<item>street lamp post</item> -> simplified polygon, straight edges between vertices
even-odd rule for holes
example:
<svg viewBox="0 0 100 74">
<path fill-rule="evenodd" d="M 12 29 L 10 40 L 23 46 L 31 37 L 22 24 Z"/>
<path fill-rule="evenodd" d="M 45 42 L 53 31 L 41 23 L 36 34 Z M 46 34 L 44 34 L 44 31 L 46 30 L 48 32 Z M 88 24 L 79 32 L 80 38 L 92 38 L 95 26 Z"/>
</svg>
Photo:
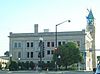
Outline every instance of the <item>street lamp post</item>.
<svg viewBox="0 0 100 74">
<path fill-rule="evenodd" d="M 55 48 L 57 48 L 57 26 L 58 26 L 66 22 L 70 22 L 70 20 L 65 20 L 67 21 L 64 21 L 58 24 L 56 24 L 56 30 L 55 35 L 55 39 L 56 45 L 55 43 Z"/>
<path fill-rule="evenodd" d="M 59 54 L 58 59 L 58 65 L 60 71 L 60 62 L 61 56 Z"/>
<path fill-rule="evenodd" d="M 10 61 L 9 59 L 11 65 L 12 59 L 12 53 L 10 56 Z"/>
<path fill-rule="evenodd" d="M 20 58 L 18 58 L 18 62 L 20 62 Z"/>
<path fill-rule="evenodd" d="M 57 26 L 58 26 L 66 22 L 70 22 L 70 20 L 66 20 L 58 24 L 56 24 L 56 28 L 54 29 L 56 29 L 55 34 L 55 49 L 57 49 Z M 57 71 L 57 63 L 56 65 L 57 61 L 57 54 L 56 56 L 55 67 Z M 57 53 L 57 52 L 56 51 L 56 53 Z"/>
<path fill-rule="evenodd" d="M 41 36 L 39 39 L 40 43 L 39 41 L 40 53 L 40 67 L 42 71 L 42 57 L 43 45 L 43 38 Z"/>
<path fill-rule="evenodd" d="M 11 66 L 12 60 L 12 54 L 10 54 L 9 61 L 9 70 L 11 70 Z"/>
<path fill-rule="evenodd" d="M 21 69 L 20 62 L 20 58 L 18 58 L 18 69 L 20 70 Z"/>
</svg>

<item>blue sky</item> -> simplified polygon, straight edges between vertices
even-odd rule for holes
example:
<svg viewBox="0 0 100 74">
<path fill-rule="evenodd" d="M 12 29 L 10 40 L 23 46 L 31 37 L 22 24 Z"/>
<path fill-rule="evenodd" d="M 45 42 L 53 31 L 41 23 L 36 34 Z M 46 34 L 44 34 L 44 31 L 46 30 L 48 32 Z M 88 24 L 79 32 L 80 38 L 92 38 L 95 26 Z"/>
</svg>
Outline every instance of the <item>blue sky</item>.
<svg viewBox="0 0 100 74">
<path fill-rule="evenodd" d="M 0 55 L 3 55 L 4 52 L 8 50 L 9 50 L 9 40 L 8 35 L 9 37 L 9 32 L 18 33 L 33 33 L 34 31 L 34 24 L 39 24 L 39 32 L 43 32 L 43 29 L 48 29 L 52 32 L 56 31 L 55 30 L 55 25 L 63 21 L 71 19 L 71 23 L 67 23 L 67 22 L 63 24 L 58 27 L 58 31 L 75 31 L 85 29 L 87 23 L 86 22 L 86 17 L 88 14 L 87 8 L 90 9 L 92 9 L 94 16 L 96 20 L 95 19 L 96 25 L 96 48 L 99 49 L 100 47 L 99 43 L 100 45 L 99 37 L 100 39 L 99 33 L 99 29 L 100 25 L 99 21 L 100 17 L 99 18 L 100 8 L 100 1 L 98 0 L 0 0 Z"/>
</svg>

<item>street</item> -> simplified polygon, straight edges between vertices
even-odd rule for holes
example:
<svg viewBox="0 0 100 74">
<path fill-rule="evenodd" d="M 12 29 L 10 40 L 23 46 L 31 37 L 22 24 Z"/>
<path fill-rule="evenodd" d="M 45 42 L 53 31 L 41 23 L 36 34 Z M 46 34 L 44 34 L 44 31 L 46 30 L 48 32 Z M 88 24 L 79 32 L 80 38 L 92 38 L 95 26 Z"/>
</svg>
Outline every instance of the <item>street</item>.
<svg viewBox="0 0 100 74">
<path fill-rule="evenodd" d="M 0 74 L 93 74 L 93 72 L 91 72 L 85 71 L 87 72 L 79 71 L 44 71 L 40 72 L 36 71 L 0 71 Z"/>
</svg>

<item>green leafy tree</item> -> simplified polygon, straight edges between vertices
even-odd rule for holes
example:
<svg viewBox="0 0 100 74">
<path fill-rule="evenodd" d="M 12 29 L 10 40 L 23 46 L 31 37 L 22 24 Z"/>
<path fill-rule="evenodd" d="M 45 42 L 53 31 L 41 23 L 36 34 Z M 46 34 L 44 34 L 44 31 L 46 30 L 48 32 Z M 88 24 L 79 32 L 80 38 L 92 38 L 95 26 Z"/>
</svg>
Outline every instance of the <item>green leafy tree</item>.
<svg viewBox="0 0 100 74">
<path fill-rule="evenodd" d="M 32 62 L 34 61 L 30 61 L 30 66 L 31 70 L 33 70 L 35 66 L 36 65 Z"/>
<path fill-rule="evenodd" d="M 73 64 L 78 63 L 82 61 L 82 57 L 79 49 L 76 44 L 72 42 L 68 42 L 67 44 L 59 46 L 57 50 L 55 50 L 55 53 L 53 57 L 54 61 L 57 61 L 57 65 L 58 64 L 65 66 L 66 66 L 66 70 L 68 65 L 69 66 Z M 58 59 L 58 58 L 59 54 L 61 58 Z"/>
<path fill-rule="evenodd" d="M 22 68 L 21 69 L 22 65 L 22 64 L 19 60 L 18 65 L 18 70 L 21 70 Z"/>
<path fill-rule="evenodd" d="M 48 63 L 42 63 L 42 69 L 44 70 L 48 70 L 46 69 L 50 70 L 54 70 L 55 66 L 54 62 L 52 61 Z"/>
<path fill-rule="evenodd" d="M 9 70 L 12 71 L 18 70 L 18 65 L 15 61 L 11 61 L 10 65 L 9 66 Z"/>
<path fill-rule="evenodd" d="M 27 63 L 21 62 L 20 61 L 21 66 L 21 70 L 25 70 L 26 69 L 25 64 Z"/>
<path fill-rule="evenodd" d="M 55 66 L 54 62 L 52 61 L 49 63 L 47 63 L 47 68 L 50 70 L 54 70 Z"/>
<path fill-rule="evenodd" d="M 100 56 L 97 56 L 97 61 L 100 62 Z"/>
<path fill-rule="evenodd" d="M 3 54 L 8 57 L 9 57 L 9 51 L 7 51 Z"/>
<path fill-rule="evenodd" d="M 25 63 L 25 67 L 28 71 L 30 66 L 30 65 L 29 61 L 26 61 Z"/>
</svg>

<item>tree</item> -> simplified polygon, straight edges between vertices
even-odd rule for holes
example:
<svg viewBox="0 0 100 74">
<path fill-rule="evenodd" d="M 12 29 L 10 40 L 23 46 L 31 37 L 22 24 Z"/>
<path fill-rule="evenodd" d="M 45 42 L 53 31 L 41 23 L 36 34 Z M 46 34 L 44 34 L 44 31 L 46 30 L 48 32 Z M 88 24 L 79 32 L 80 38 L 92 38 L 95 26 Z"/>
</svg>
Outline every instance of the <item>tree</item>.
<svg viewBox="0 0 100 74">
<path fill-rule="evenodd" d="M 9 51 L 7 51 L 3 54 L 8 57 L 9 57 Z"/>
<path fill-rule="evenodd" d="M 28 71 L 30 66 L 30 65 L 29 61 L 26 61 L 25 63 L 25 67 Z"/>
<path fill-rule="evenodd" d="M 100 56 L 97 56 L 97 60 L 99 64 L 100 61 Z"/>
<path fill-rule="evenodd" d="M 52 61 L 48 63 L 44 63 L 43 61 L 42 66 L 43 71 L 44 70 L 48 70 L 46 69 L 50 70 L 54 70 L 55 66 L 54 62 Z"/>
<path fill-rule="evenodd" d="M 10 65 L 9 66 L 9 70 L 12 71 L 18 70 L 18 65 L 15 61 L 11 61 Z"/>
<path fill-rule="evenodd" d="M 33 70 L 35 66 L 36 65 L 32 62 L 34 61 L 30 61 L 30 66 L 31 70 Z"/>
<path fill-rule="evenodd" d="M 25 70 L 26 69 L 25 65 L 26 66 L 25 64 L 27 63 L 21 62 L 20 61 L 21 65 L 21 70 Z"/>
<path fill-rule="evenodd" d="M 76 44 L 72 42 L 68 42 L 67 44 L 59 46 L 57 50 L 55 50 L 55 53 L 53 57 L 54 61 L 57 61 L 57 65 L 58 64 L 65 66 L 66 66 L 66 70 L 68 65 L 69 66 L 73 64 L 78 63 L 82 61 L 82 57 L 79 49 Z M 60 55 L 61 57 L 59 62 L 58 60 L 58 56 Z"/>
<path fill-rule="evenodd" d="M 19 70 L 23 69 L 21 68 L 22 66 L 22 64 L 19 60 L 18 62 L 18 70 Z"/>
</svg>

